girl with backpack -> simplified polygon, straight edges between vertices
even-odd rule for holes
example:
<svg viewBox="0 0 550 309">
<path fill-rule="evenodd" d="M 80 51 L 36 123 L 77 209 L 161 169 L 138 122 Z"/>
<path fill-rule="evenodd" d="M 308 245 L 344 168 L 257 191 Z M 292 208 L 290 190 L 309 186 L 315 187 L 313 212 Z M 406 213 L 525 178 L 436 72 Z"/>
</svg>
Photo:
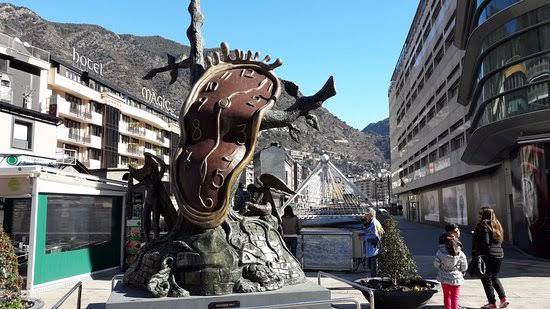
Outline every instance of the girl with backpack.
<svg viewBox="0 0 550 309">
<path fill-rule="evenodd" d="M 460 292 L 460 288 L 464 281 L 464 277 L 463 273 L 467 270 L 468 265 L 466 257 L 459 246 L 457 241 L 453 235 L 449 233 L 444 233 L 441 237 L 440 245 L 434 261 L 434 267 L 438 269 L 437 279 L 442 285 L 444 300 L 444 309 L 459 309 L 458 302 Z"/>
</svg>

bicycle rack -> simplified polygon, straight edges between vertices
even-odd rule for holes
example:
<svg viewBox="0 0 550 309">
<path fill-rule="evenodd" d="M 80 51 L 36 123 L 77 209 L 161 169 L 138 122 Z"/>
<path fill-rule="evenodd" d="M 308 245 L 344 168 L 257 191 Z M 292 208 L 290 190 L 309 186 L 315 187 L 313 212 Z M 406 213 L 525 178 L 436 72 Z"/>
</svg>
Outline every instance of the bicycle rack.
<svg viewBox="0 0 550 309">
<path fill-rule="evenodd" d="M 51 309 L 58 309 L 68 298 L 74 291 L 78 289 L 77 305 L 77 309 L 80 309 L 81 307 L 82 286 L 82 282 L 80 280 L 76 285 L 71 288 L 58 302 L 51 307 Z"/>
</svg>

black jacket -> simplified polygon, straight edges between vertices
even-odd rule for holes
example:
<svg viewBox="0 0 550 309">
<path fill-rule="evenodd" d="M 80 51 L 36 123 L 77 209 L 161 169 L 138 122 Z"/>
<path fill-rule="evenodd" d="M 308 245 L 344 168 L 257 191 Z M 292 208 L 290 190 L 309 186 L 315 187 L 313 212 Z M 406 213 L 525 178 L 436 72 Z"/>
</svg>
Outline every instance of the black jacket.
<svg viewBox="0 0 550 309">
<path fill-rule="evenodd" d="M 472 246 L 472 256 L 477 256 L 481 255 L 490 256 L 496 258 L 504 258 L 504 253 L 502 247 L 501 242 L 496 240 L 493 236 L 493 233 L 490 227 L 490 220 L 485 220 L 476 226 L 473 237 Z"/>
</svg>

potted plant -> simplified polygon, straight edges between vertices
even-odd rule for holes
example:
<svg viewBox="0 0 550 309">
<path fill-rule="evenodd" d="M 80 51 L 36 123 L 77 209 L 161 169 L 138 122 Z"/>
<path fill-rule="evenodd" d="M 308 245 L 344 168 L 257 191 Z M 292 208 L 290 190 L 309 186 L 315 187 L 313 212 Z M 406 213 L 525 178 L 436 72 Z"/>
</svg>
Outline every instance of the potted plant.
<svg viewBox="0 0 550 309">
<path fill-rule="evenodd" d="M 402 237 L 395 221 L 391 216 L 385 220 L 383 225 L 385 232 L 381 240 L 381 247 L 378 259 L 379 266 L 378 273 L 381 277 L 367 278 L 356 280 L 356 282 L 373 290 L 375 301 L 376 309 L 392 308 L 411 309 L 418 308 L 428 302 L 431 297 L 437 292 L 437 282 L 422 279 L 418 274 L 416 264 Z M 370 301 L 368 292 L 363 292 L 364 296 Z"/>
<path fill-rule="evenodd" d="M 0 225 L 0 309 L 12 309 L 35 308 L 42 308 L 44 304 L 41 300 L 35 299 L 22 299 L 21 292 L 21 288 L 22 280 L 18 272 L 18 263 L 16 254 L 8 236 Z"/>
</svg>

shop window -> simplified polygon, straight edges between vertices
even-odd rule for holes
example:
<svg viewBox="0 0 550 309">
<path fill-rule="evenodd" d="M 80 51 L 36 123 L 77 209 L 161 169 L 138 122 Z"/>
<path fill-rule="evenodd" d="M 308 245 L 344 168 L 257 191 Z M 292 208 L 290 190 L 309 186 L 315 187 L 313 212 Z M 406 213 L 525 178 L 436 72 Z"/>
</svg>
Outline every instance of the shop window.
<svg viewBox="0 0 550 309">
<path fill-rule="evenodd" d="M 33 125 L 32 123 L 16 119 L 14 122 L 12 132 L 12 147 L 15 148 L 24 149 L 28 150 L 32 149 L 32 145 L 33 139 L 32 140 Z"/>
<path fill-rule="evenodd" d="M 46 254 L 76 250 L 98 246 L 111 245 L 112 241 L 112 237 L 113 197 L 93 196 L 59 195 L 48 195 L 46 227 L 46 244 L 45 248 Z"/>
</svg>

